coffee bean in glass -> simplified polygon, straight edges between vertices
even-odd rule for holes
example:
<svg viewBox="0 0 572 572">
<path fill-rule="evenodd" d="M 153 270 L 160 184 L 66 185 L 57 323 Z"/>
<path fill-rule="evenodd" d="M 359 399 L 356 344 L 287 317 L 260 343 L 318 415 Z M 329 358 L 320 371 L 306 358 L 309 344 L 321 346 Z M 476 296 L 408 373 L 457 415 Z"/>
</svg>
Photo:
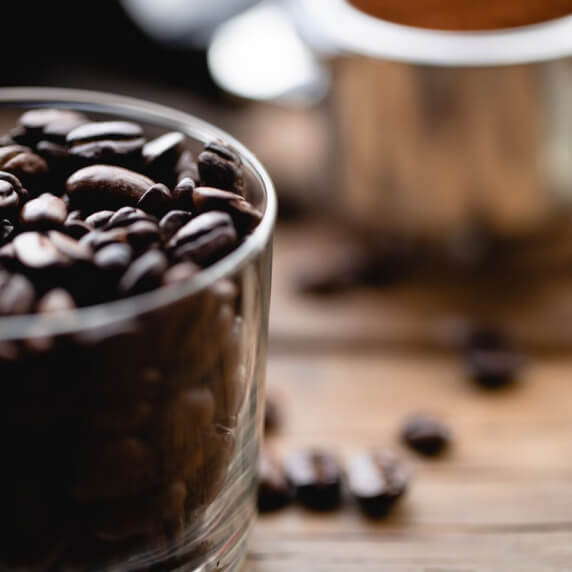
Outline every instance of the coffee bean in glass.
<svg viewBox="0 0 572 572">
<path fill-rule="evenodd" d="M 196 185 L 193 179 L 189 177 L 183 177 L 173 189 L 172 197 L 176 208 L 180 210 L 190 211 L 194 211 L 193 198 L 193 193 Z"/>
<path fill-rule="evenodd" d="M 201 186 L 213 187 L 234 192 L 238 194 L 243 194 L 244 188 L 244 179 L 242 161 L 237 153 L 222 141 L 212 141 L 204 146 L 204 150 L 198 155 L 198 167 Z"/>
<path fill-rule="evenodd" d="M 144 211 L 158 218 L 160 218 L 168 212 L 172 205 L 172 196 L 168 187 L 161 183 L 156 183 L 149 188 L 139 200 L 137 206 Z"/>
<path fill-rule="evenodd" d="M 292 486 L 286 477 L 283 467 L 278 458 L 266 448 L 263 447 L 259 455 L 257 470 L 257 504 L 259 512 L 263 513 L 275 511 L 285 507 L 293 501 L 294 497 L 294 492 Z"/>
<path fill-rule="evenodd" d="M 19 145 L 9 145 L 4 147 L 0 147 L 0 170 L 10 173 L 16 177 L 32 196 L 36 196 L 44 190 L 44 185 L 49 168 L 46 162 L 43 158 L 28 147 Z"/>
<path fill-rule="evenodd" d="M 296 500 L 304 506 L 310 509 L 320 511 L 326 511 L 335 509 L 341 503 L 342 470 L 337 458 L 329 452 L 315 449 L 303 449 L 295 452 L 288 457 L 285 464 L 285 469 L 288 480 L 295 489 Z"/>
<path fill-rule="evenodd" d="M 17 274 L 13 274 L 0 270 L 0 316 L 13 315 L 31 313 L 34 307 L 36 296 L 35 288 L 32 283 L 25 276 Z"/>
<path fill-rule="evenodd" d="M 23 205 L 20 214 L 20 224 L 23 229 L 43 230 L 62 227 L 67 217 L 68 212 L 66 205 L 62 199 L 50 193 L 43 193 L 36 198 L 30 200 Z"/>
<path fill-rule="evenodd" d="M 148 251 L 133 261 L 121 278 L 118 287 L 121 294 L 125 296 L 139 294 L 159 287 L 162 283 L 164 275 L 168 267 L 168 261 L 166 257 L 160 250 L 154 249 Z"/>
<path fill-rule="evenodd" d="M 2 219 L 0 222 L 0 246 L 4 245 L 5 243 L 11 239 L 14 233 L 14 223 L 8 219 Z"/>
<path fill-rule="evenodd" d="M 68 291 L 62 288 L 54 288 L 43 295 L 37 304 L 37 312 L 40 314 L 50 314 L 74 310 L 76 307 L 75 301 Z"/>
<path fill-rule="evenodd" d="M 143 159 L 146 171 L 150 177 L 157 181 L 164 182 L 171 184 L 174 180 L 176 164 L 180 156 L 184 149 L 185 137 L 183 133 L 177 132 L 168 132 L 153 139 L 146 142 L 142 150 Z"/>
<path fill-rule="evenodd" d="M 451 432 L 449 428 L 445 423 L 435 416 L 428 413 L 416 413 L 409 416 L 404 423 L 401 432 L 401 437 L 405 444 L 413 450 L 425 456 L 436 456 L 442 454 L 449 447 L 451 440 Z"/>
<path fill-rule="evenodd" d="M 20 201 L 20 198 L 13 185 L 10 181 L 0 179 L 0 215 L 5 218 L 10 219 L 14 219 L 17 214 Z"/>
<path fill-rule="evenodd" d="M 407 490 L 412 476 L 411 468 L 402 460 L 390 451 L 384 450 L 368 450 L 355 453 L 348 459 L 346 466 L 346 474 L 349 492 L 356 501 L 362 512 L 366 515 L 373 518 L 381 518 L 386 516 Z"/>
</svg>

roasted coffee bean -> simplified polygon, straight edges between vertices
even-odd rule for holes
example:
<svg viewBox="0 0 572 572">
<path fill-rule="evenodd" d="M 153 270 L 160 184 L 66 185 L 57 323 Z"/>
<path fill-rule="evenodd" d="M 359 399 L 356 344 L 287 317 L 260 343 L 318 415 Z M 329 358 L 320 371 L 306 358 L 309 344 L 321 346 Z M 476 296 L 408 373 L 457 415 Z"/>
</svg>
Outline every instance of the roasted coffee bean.
<svg viewBox="0 0 572 572">
<path fill-rule="evenodd" d="M 133 250 L 128 244 L 120 243 L 112 243 L 99 249 L 94 256 L 94 263 L 96 267 L 107 274 L 111 274 L 117 278 L 123 274 L 133 259 Z"/>
<path fill-rule="evenodd" d="M 156 288 L 160 286 L 162 282 L 164 274 L 168 267 L 168 261 L 164 254 L 158 250 L 154 249 L 148 251 L 132 262 L 132 263 L 121 278 L 119 284 L 119 290 L 122 295 L 132 295 L 142 293 Z"/>
<path fill-rule="evenodd" d="M 158 181 L 172 183 L 175 172 L 176 164 L 184 148 L 185 136 L 179 132 L 169 132 L 147 142 L 143 148 L 142 153 L 146 171 L 151 178 Z"/>
<path fill-rule="evenodd" d="M 131 224 L 125 228 L 127 241 L 133 248 L 137 252 L 141 252 L 158 243 L 160 239 L 159 228 L 155 221 L 142 220 Z"/>
<path fill-rule="evenodd" d="M 11 146 L 0 147 L 0 169 L 12 174 L 19 179 L 23 186 L 35 196 L 40 193 L 40 190 L 48 172 L 48 166 L 45 160 L 40 156 L 27 147 L 18 145 L 9 145 Z"/>
<path fill-rule="evenodd" d="M 349 491 L 358 504 L 363 513 L 372 518 L 379 518 L 386 516 L 407 490 L 411 477 L 411 470 L 406 464 L 391 452 L 383 450 L 377 451 L 364 451 L 354 454 L 347 462 L 347 478 Z"/>
<path fill-rule="evenodd" d="M 41 314 L 48 314 L 74 310 L 76 306 L 74 299 L 67 291 L 62 288 L 56 288 L 49 291 L 38 301 L 37 308 L 37 312 Z"/>
<path fill-rule="evenodd" d="M 281 464 L 278 460 L 267 448 L 263 447 L 260 452 L 257 467 L 257 506 L 259 512 L 265 513 L 281 509 L 290 504 L 294 498 L 294 491 L 286 476 L 283 468 Z"/>
<path fill-rule="evenodd" d="M 175 233 L 168 243 L 167 248 L 172 251 L 177 260 L 190 260 L 202 266 L 206 266 L 218 260 L 228 253 L 237 245 L 237 235 L 232 220 L 228 214 L 218 211 L 212 211 L 200 215 L 192 219 Z"/>
<path fill-rule="evenodd" d="M 215 210 L 226 212 L 231 216 L 237 229 L 240 234 L 246 234 L 256 227 L 262 218 L 262 214 L 243 198 L 235 193 L 218 189 L 207 187 L 196 187 L 193 192 L 193 203 L 195 208 L 198 213 Z"/>
<path fill-rule="evenodd" d="M 200 267 L 189 261 L 184 261 L 171 266 L 166 272 L 163 278 L 163 285 L 169 285 L 184 282 L 191 279 L 196 274 L 200 271 Z"/>
<path fill-rule="evenodd" d="M 24 202 L 29 199 L 29 194 L 27 190 L 23 188 L 22 184 L 18 177 L 6 171 L 0 171 L 0 181 L 4 181 L 10 184 L 13 188 L 20 198 L 20 205 Z"/>
<path fill-rule="evenodd" d="M 182 210 L 189 211 L 193 211 L 193 193 L 195 188 L 195 184 L 192 178 L 188 177 L 183 177 L 177 184 L 173 190 L 172 197 L 176 208 Z"/>
<path fill-rule="evenodd" d="M 37 232 L 23 232 L 16 236 L 12 242 L 15 256 L 23 267 L 32 270 L 37 270 L 53 268 L 60 268 L 69 264 L 69 258 L 58 250 L 49 238 Z"/>
<path fill-rule="evenodd" d="M 33 284 L 24 276 L 17 274 L 12 274 L 0 270 L 0 315 L 9 315 L 24 314 L 32 312 L 35 302 L 36 294 Z"/>
<path fill-rule="evenodd" d="M 71 154 L 92 163 L 123 164 L 136 163 L 140 158 L 145 141 L 141 127 L 134 123 L 123 121 L 103 121 L 99 122 L 92 122 L 83 124 L 69 132 L 66 139 Z"/>
<path fill-rule="evenodd" d="M 65 223 L 78 220 L 83 221 L 83 218 L 80 210 L 76 209 L 69 212 L 66 218 Z"/>
<path fill-rule="evenodd" d="M 123 228 L 114 228 L 116 229 L 104 230 L 94 230 L 83 236 L 80 240 L 81 243 L 88 245 L 95 251 L 96 251 L 110 244 L 121 243 L 125 243 L 127 240 L 127 231 Z"/>
<path fill-rule="evenodd" d="M 122 227 L 126 227 L 133 224 L 133 223 L 145 221 L 156 222 L 156 218 L 139 208 L 126 206 L 119 209 L 112 215 L 105 226 L 105 230 Z"/>
<path fill-rule="evenodd" d="M 87 121 L 87 118 L 81 113 L 71 110 L 52 108 L 42 108 L 38 109 L 32 109 L 21 115 L 18 121 L 18 125 L 24 130 L 20 132 L 21 140 L 26 141 L 26 144 L 34 144 L 41 139 L 46 139 L 57 143 L 64 144 L 67 133 L 73 128 Z"/>
<path fill-rule="evenodd" d="M 67 216 L 67 207 L 62 199 L 50 193 L 43 193 L 36 198 L 31 200 L 24 204 L 20 213 L 20 223 L 21 227 L 26 229 L 41 230 L 52 228 L 59 228 L 63 226 Z"/>
<path fill-rule="evenodd" d="M 77 240 L 61 232 L 53 230 L 53 231 L 48 232 L 48 237 L 57 250 L 66 257 L 73 263 L 86 263 L 92 261 L 93 251 L 89 244 Z"/>
<path fill-rule="evenodd" d="M 77 219 L 69 219 L 69 216 L 64 224 L 63 231 L 70 236 L 78 240 L 82 237 L 91 232 L 92 228 L 85 222 L 81 220 Z"/>
<path fill-rule="evenodd" d="M 341 498 L 342 472 L 339 462 L 334 456 L 327 452 L 312 449 L 297 452 L 288 457 L 285 466 L 286 474 L 289 481 L 295 488 L 297 501 L 306 507 L 315 510 L 332 510 L 340 504 Z"/>
<path fill-rule="evenodd" d="M 160 218 L 169 211 L 172 204 L 172 198 L 171 193 L 167 186 L 161 183 L 156 183 L 148 189 L 138 202 L 137 206 L 144 211 L 158 218 Z"/>
<path fill-rule="evenodd" d="M 110 210 L 101 210 L 95 212 L 88 216 L 85 220 L 86 223 L 95 229 L 98 229 L 106 226 L 106 225 L 114 214 L 114 211 Z"/>
<path fill-rule="evenodd" d="M 185 178 L 191 178 L 197 185 L 199 180 L 198 166 L 190 150 L 184 150 L 181 154 L 175 166 L 176 184 Z"/>
<path fill-rule="evenodd" d="M 524 364 L 524 356 L 507 336 L 501 332 L 492 328 L 484 327 L 478 327 L 469 333 L 464 352 L 465 364 L 470 378 L 482 387 L 492 389 L 504 387 L 511 384 L 517 380 Z"/>
<path fill-rule="evenodd" d="M 426 413 L 417 413 L 407 418 L 401 432 L 402 439 L 410 448 L 423 455 L 428 456 L 435 456 L 444 452 L 450 444 L 451 438 L 451 431 L 444 423 L 434 416 Z"/>
<path fill-rule="evenodd" d="M 0 246 L 4 245 L 7 242 L 12 238 L 15 229 L 14 225 L 10 220 L 6 219 L 0 219 Z"/>
<path fill-rule="evenodd" d="M 117 166 L 99 164 L 85 167 L 72 174 L 66 182 L 66 190 L 70 198 L 72 207 L 93 212 L 105 209 L 116 209 L 125 206 L 134 206 L 147 190 L 153 185 L 153 181 L 142 174 Z"/>
<path fill-rule="evenodd" d="M 8 181 L 0 179 L 0 215 L 6 218 L 13 219 L 17 216 L 18 207 L 20 203 L 20 197 L 13 184 Z"/>
<path fill-rule="evenodd" d="M 171 210 L 164 216 L 163 216 L 159 222 L 159 227 L 161 235 L 163 241 L 166 242 L 182 227 L 192 219 L 192 213 L 188 211 L 178 210 Z"/>
<path fill-rule="evenodd" d="M 244 182 L 242 162 L 238 154 L 227 145 L 219 141 L 214 141 L 205 145 L 204 150 L 198 155 L 198 167 L 201 186 L 213 187 L 234 192 L 238 194 L 243 194 Z"/>
</svg>

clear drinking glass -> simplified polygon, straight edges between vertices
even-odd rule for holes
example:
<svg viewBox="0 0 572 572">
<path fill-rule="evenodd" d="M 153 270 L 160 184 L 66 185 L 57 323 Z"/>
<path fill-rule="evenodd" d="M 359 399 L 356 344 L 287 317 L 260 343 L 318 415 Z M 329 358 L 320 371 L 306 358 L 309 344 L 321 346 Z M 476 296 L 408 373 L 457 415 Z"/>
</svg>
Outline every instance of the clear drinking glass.
<svg viewBox="0 0 572 572">
<path fill-rule="evenodd" d="M 0 437 L 3 464 L 0 473 L 0 501 L 4 522 L 0 536 L 0 567 L 4 570 L 70 571 L 75 570 L 238 570 L 244 558 L 248 533 L 255 517 L 255 467 L 261 435 L 271 269 L 271 243 L 277 203 L 270 178 L 252 153 L 224 132 L 186 113 L 140 100 L 96 92 L 46 88 L 0 88 L 0 127 L 5 133 L 26 108 L 53 107 L 81 110 L 94 119 L 121 119 L 139 122 L 149 138 L 173 130 L 185 133 L 197 152 L 206 141 L 219 138 L 233 145 L 242 157 L 247 181 L 246 198 L 264 213 L 261 223 L 236 250 L 187 281 L 126 299 L 56 315 L 0 318 L 0 378 L 2 382 Z"/>
</svg>

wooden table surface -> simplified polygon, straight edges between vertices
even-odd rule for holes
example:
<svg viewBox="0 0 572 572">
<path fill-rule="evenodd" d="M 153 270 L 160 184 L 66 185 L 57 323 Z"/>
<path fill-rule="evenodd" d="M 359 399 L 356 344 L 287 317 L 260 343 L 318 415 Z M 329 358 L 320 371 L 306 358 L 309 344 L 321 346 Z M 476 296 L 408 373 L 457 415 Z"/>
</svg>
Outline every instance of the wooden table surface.
<svg viewBox="0 0 572 572">
<path fill-rule="evenodd" d="M 404 285 L 386 289 L 363 289 L 326 297 L 313 297 L 296 291 L 296 276 L 323 258 L 334 243 L 331 230 L 318 224 L 299 222 L 279 225 L 276 232 L 267 388 L 280 401 L 285 419 L 279 431 L 265 440 L 280 458 L 305 445 L 324 447 L 343 460 L 356 449 L 385 446 L 403 455 L 415 468 L 410 490 L 388 518 L 376 523 L 363 518 L 349 499 L 332 514 L 315 514 L 295 505 L 272 514 L 259 516 L 250 544 L 246 572 L 339 571 L 443 572 L 572 570 L 572 360 L 565 346 L 556 352 L 546 351 L 550 344 L 534 343 L 552 331 L 539 317 L 538 303 L 517 311 L 516 330 L 533 348 L 520 380 L 513 388 L 498 392 L 481 391 L 467 378 L 458 354 L 447 343 L 447 324 L 455 324 L 459 309 L 438 297 L 428 299 L 423 285 Z M 404 449 L 396 435 L 405 416 L 415 410 L 433 411 L 450 424 L 455 441 L 447 456 L 427 461 Z"/>
</svg>

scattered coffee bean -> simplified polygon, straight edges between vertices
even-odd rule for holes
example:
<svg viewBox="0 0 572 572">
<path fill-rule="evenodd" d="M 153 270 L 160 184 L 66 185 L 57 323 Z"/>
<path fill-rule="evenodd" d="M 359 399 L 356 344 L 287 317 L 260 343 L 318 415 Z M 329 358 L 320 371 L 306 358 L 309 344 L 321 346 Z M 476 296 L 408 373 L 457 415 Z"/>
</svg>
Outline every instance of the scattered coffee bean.
<svg viewBox="0 0 572 572">
<path fill-rule="evenodd" d="M 193 199 L 193 193 L 195 188 L 195 184 L 193 179 L 189 177 L 183 177 L 177 184 L 173 190 L 172 197 L 176 208 L 181 210 L 190 211 L 194 210 Z"/>
<path fill-rule="evenodd" d="M 259 512 L 264 513 L 271 512 L 283 508 L 291 503 L 294 498 L 294 492 L 292 487 L 286 476 L 283 468 L 277 458 L 269 452 L 266 448 L 262 448 L 259 455 L 257 470 L 257 504 Z"/>
<path fill-rule="evenodd" d="M 79 241 L 59 231 L 50 231 L 47 236 L 56 249 L 68 259 L 74 263 L 90 262 L 93 254 L 91 247 L 87 244 Z"/>
<path fill-rule="evenodd" d="M 147 221 L 156 222 L 156 218 L 139 208 L 126 206 L 128 207 L 122 207 L 113 213 L 105 226 L 105 230 L 122 227 L 126 227 L 133 224 L 133 223 Z"/>
<path fill-rule="evenodd" d="M 98 229 L 106 226 L 109 221 L 114 215 L 114 211 L 110 210 L 101 210 L 93 213 L 86 218 L 85 221 L 87 224 L 95 229 Z"/>
<path fill-rule="evenodd" d="M 68 218 L 64 224 L 63 231 L 70 236 L 78 240 L 85 235 L 91 232 L 92 228 L 85 222 L 81 220 L 77 219 L 72 219 L 70 220 L 68 215 Z"/>
<path fill-rule="evenodd" d="M 43 230 L 51 228 L 60 228 L 65 222 L 67 215 L 67 207 L 62 199 L 50 193 L 44 193 L 39 196 L 25 203 L 20 212 L 20 223 L 22 228 L 38 230 Z"/>
<path fill-rule="evenodd" d="M 9 145 L 11 146 L 0 147 L 0 169 L 12 174 L 21 182 L 23 186 L 35 196 L 39 193 L 48 171 L 48 166 L 45 160 L 40 156 L 27 147 L 18 145 Z"/>
<path fill-rule="evenodd" d="M 111 243 L 97 250 L 94 256 L 94 264 L 103 272 L 107 274 L 111 274 L 117 278 L 127 269 L 133 258 L 133 250 L 128 244 L 122 243 Z"/>
<path fill-rule="evenodd" d="M 475 329 L 469 334 L 464 351 L 465 362 L 468 374 L 481 387 L 492 389 L 504 387 L 511 384 L 517 380 L 524 364 L 524 356 L 507 336 L 495 329 L 485 327 Z"/>
<path fill-rule="evenodd" d="M 24 276 L 16 274 L 10 274 L 0 270 L 0 316 L 5 315 L 11 315 L 31 313 L 34 307 L 36 294 L 33 284 Z"/>
<path fill-rule="evenodd" d="M 170 210 L 172 199 L 171 193 L 167 186 L 161 183 L 156 183 L 149 188 L 139 200 L 137 206 L 144 211 L 158 218 L 160 218 Z"/>
<path fill-rule="evenodd" d="M 217 261 L 232 250 L 236 245 L 238 238 L 229 214 L 217 211 L 212 211 L 199 215 L 192 219 L 188 223 L 178 230 L 170 240 L 167 246 L 177 260 L 190 260 L 200 265 L 205 266 Z"/>
<path fill-rule="evenodd" d="M 408 446 L 419 453 L 426 456 L 435 456 L 444 452 L 450 444 L 451 438 L 451 431 L 444 423 L 437 418 L 427 413 L 418 413 L 411 416 L 406 420 L 402 429 L 401 437 Z"/>
<path fill-rule="evenodd" d="M 97 230 L 91 231 L 80 239 L 80 243 L 88 245 L 95 251 L 96 251 L 110 244 L 119 243 L 123 243 L 127 241 L 127 231 L 123 228 L 118 228 L 107 230 Z"/>
<path fill-rule="evenodd" d="M 190 211 L 176 210 L 172 210 L 159 220 L 159 226 L 162 239 L 165 243 L 182 227 L 188 222 L 190 221 L 193 215 Z"/>
<path fill-rule="evenodd" d="M 16 236 L 12 242 L 15 256 L 24 268 L 32 270 L 40 269 L 57 268 L 67 265 L 69 261 L 68 257 L 63 254 L 57 249 L 49 238 L 37 232 L 25 232 Z"/>
<path fill-rule="evenodd" d="M 219 141 L 208 143 L 198 157 L 198 167 L 201 186 L 213 187 L 234 192 L 238 194 L 243 194 L 244 181 L 243 174 L 242 163 L 238 154 L 227 145 Z"/>
<path fill-rule="evenodd" d="M 127 241 L 133 248 L 136 252 L 141 252 L 147 249 L 153 245 L 157 245 L 160 237 L 159 232 L 159 228 L 156 222 L 147 220 L 142 220 L 131 224 L 125 228 Z"/>
<path fill-rule="evenodd" d="M 367 451 L 356 453 L 347 462 L 347 472 L 348 488 L 350 493 L 357 502 L 363 513 L 372 518 L 380 518 L 386 516 L 406 491 L 411 479 L 411 470 L 403 461 L 389 451 L 379 450 L 381 451 Z"/>
<path fill-rule="evenodd" d="M 334 509 L 341 503 L 342 470 L 337 459 L 328 452 L 310 449 L 296 452 L 287 459 L 285 467 L 286 474 L 289 481 L 295 489 L 297 501 L 306 507 L 315 510 L 325 511 Z"/>
<path fill-rule="evenodd" d="M 37 308 L 37 312 L 41 314 L 47 314 L 56 313 L 74 310 L 76 306 L 74 299 L 67 291 L 61 288 L 56 288 L 49 291 L 38 301 Z"/>
<path fill-rule="evenodd" d="M 144 146 L 142 152 L 144 162 L 147 172 L 153 179 L 170 183 L 175 170 L 175 166 L 183 150 L 185 139 L 184 133 L 176 132 L 169 132 L 147 142 Z"/>
<path fill-rule="evenodd" d="M 20 132 L 20 141 L 26 144 L 34 144 L 40 140 L 45 138 L 51 141 L 62 144 L 65 143 L 65 138 L 68 132 L 73 128 L 87 121 L 87 117 L 77 111 L 54 108 L 43 108 L 41 109 L 32 109 L 21 115 L 18 121 L 18 126 L 23 129 Z"/>
<path fill-rule="evenodd" d="M 165 273 L 168 267 L 168 261 L 164 254 L 158 250 L 153 249 L 148 251 L 133 262 L 122 277 L 119 283 L 119 291 L 124 295 L 132 295 L 142 293 L 154 289 L 161 285 Z"/>
</svg>

